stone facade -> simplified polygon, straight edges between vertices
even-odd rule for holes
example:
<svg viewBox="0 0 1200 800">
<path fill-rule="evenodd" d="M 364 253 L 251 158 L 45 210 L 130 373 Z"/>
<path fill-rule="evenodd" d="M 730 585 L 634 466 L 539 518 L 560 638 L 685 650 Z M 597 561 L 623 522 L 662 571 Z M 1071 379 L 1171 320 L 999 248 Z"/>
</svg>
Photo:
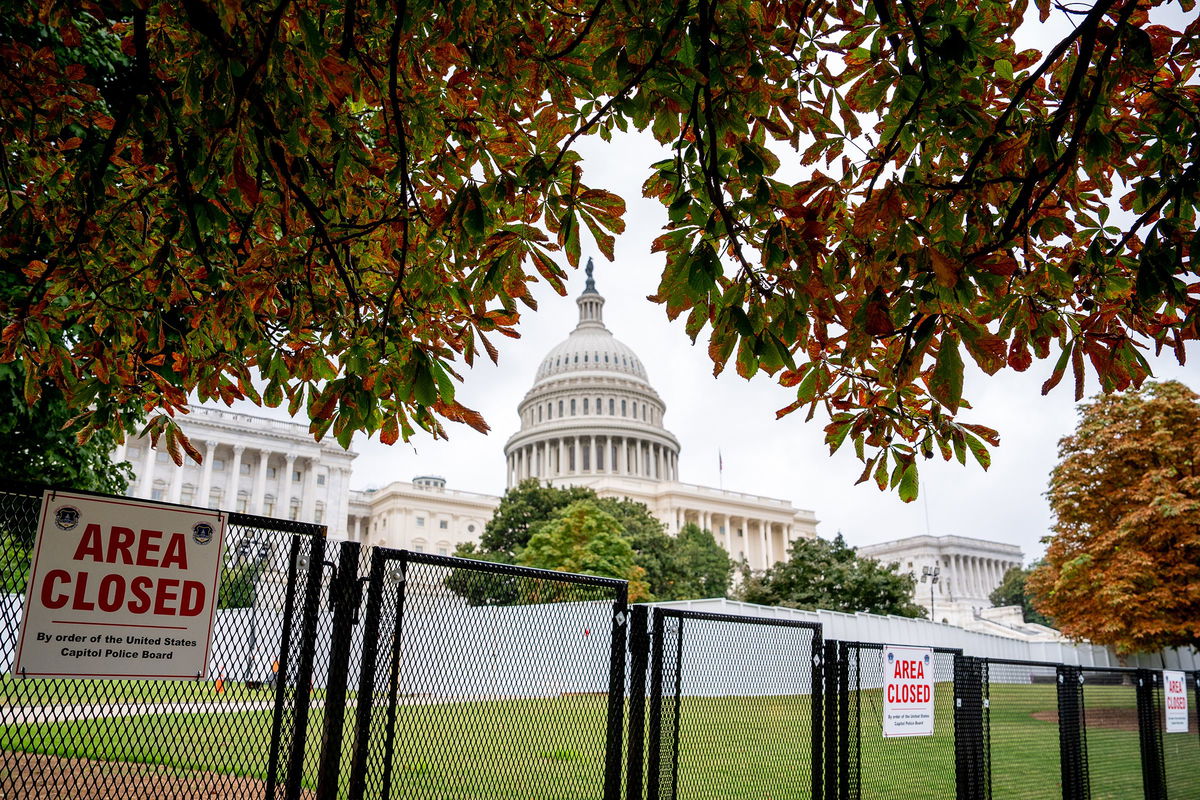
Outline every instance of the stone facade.
<svg viewBox="0 0 1200 800">
<path fill-rule="evenodd" d="M 183 467 L 175 466 L 164 449 L 152 450 L 147 439 L 130 438 L 114 453 L 114 459 L 130 461 L 136 478 L 128 493 L 140 498 L 325 524 L 331 536 L 343 538 L 347 535 L 351 466 L 356 455 L 330 441 L 315 443 L 306 425 L 207 407 L 198 407 L 180 420 L 180 426 L 204 457 L 202 466 L 185 457 Z"/>
<path fill-rule="evenodd" d="M 1023 566 L 1023 554 L 1019 546 L 959 536 L 925 536 L 906 538 L 857 548 L 858 553 L 885 563 L 898 562 L 900 572 L 913 575 L 917 581 L 914 592 L 914 601 L 931 611 L 931 619 L 965 627 L 992 605 L 988 597 L 999 585 L 1007 569 Z M 922 581 L 923 573 L 936 567 L 939 571 L 938 584 Z"/>
</svg>

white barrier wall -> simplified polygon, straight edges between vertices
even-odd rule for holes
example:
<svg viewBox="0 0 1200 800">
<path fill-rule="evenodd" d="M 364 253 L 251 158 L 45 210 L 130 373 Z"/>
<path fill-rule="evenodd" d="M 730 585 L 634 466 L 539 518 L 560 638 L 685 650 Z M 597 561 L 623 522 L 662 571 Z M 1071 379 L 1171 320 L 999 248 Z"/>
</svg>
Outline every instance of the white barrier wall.
<svg viewBox="0 0 1200 800">
<path fill-rule="evenodd" d="M 869 614 L 826 611 L 808 611 L 738 602 L 721 598 L 667 602 L 655 604 L 663 607 L 687 609 L 704 612 L 790 619 L 822 623 L 824 639 L 921 646 L 936 646 L 960 649 L 969 656 L 1052 662 L 1084 666 L 1113 667 L 1122 666 L 1116 654 L 1108 648 L 1096 645 L 1049 642 L 1030 642 L 972 631 L 927 620 Z M 1124 666 L 1158 669 L 1200 670 L 1200 652 L 1183 649 L 1170 649 L 1157 653 L 1136 654 L 1126 657 Z"/>
</svg>

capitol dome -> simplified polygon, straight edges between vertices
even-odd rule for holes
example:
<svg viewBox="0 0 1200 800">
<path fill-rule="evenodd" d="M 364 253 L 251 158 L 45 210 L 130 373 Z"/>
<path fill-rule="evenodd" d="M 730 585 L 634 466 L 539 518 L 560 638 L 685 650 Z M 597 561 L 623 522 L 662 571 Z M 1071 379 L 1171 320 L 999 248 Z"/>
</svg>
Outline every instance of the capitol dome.
<svg viewBox="0 0 1200 800">
<path fill-rule="evenodd" d="M 650 383 L 643 363 L 630 347 L 616 339 L 603 323 L 604 298 L 595 289 L 592 261 L 588 259 L 586 288 L 577 300 L 580 321 L 567 338 L 548 352 L 537 370 L 534 383 L 519 406 L 521 429 L 505 444 L 509 487 L 529 477 L 545 480 L 590 476 L 615 475 L 655 481 L 677 480 L 679 443 L 661 424 L 666 407 Z"/>
</svg>

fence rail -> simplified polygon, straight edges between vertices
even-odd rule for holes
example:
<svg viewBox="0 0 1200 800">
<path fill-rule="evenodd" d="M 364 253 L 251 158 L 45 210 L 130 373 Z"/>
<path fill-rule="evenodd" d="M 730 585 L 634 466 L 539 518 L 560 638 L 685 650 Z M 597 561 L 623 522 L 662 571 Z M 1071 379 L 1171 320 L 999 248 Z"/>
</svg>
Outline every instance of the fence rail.
<svg viewBox="0 0 1200 800">
<path fill-rule="evenodd" d="M 885 644 L 829 639 L 817 621 L 626 603 L 626 582 L 332 541 L 320 526 L 227 513 L 228 532 L 208 675 L 194 681 L 30 679 L 0 675 L 0 798 L 177 797 L 252 799 L 579 800 L 852 800 L 899 797 L 956 800 L 1200 800 L 1200 670 L 1185 673 L 1189 733 L 1168 733 L 1162 671 L 973 655 L 952 647 L 932 648 L 934 735 L 886 739 L 881 731 Z M 0 494 L 0 666 L 9 673 L 42 495 L 38 487 L 8 487 Z"/>
</svg>

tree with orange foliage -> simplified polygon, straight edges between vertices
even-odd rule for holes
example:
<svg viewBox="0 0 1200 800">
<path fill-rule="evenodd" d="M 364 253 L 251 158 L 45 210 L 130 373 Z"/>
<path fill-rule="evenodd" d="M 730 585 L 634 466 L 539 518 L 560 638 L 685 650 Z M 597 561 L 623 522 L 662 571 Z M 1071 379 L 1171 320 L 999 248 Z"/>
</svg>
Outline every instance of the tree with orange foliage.
<svg viewBox="0 0 1200 800">
<path fill-rule="evenodd" d="M 534 280 L 563 291 L 564 261 L 576 267 L 588 237 L 611 259 L 626 205 L 581 168 L 580 137 L 646 130 L 662 145 L 642 192 L 667 208 L 669 221 L 651 249 L 666 255 L 657 299 L 693 340 L 704 337 L 716 373 L 732 363 L 745 379 L 763 370 L 795 393 L 781 413 L 822 414 L 830 450 L 851 445 L 864 465 L 861 478 L 915 499 L 920 458 L 988 461 L 997 433 L 962 416 L 964 364 L 971 359 L 987 374 L 1052 358 L 1043 392 L 1072 372 L 1077 394 L 1092 371 L 1107 390 L 1138 386 L 1149 372 L 1140 343 L 1178 353 L 1200 334 L 1195 228 L 1200 197 L 1200 23 L 1187 16 L 1195 0 L 1035 1 L 1056 42 L 1030 49 L 1026 0 L 620 0 L 395 0 L 191 0 L 123 2 L 25 0 L 0 13 L 0 268 L 15 284 L 0 294 L 0 360 L 21 362 L 28 405 L 50 383 L 68 399 L 80 432 L 125 429 L 131 415 L 150 413 L 149 431 L 179 462 L 191 449 L 174 419 L 193 400 L 249 401 L 306 413 L 314 437 L 376 434 L 388 444 L 422 431 L 442 437 L 446 421 L 487 428 L 454 394 L 461 371 L 516 332 Z"/>
<path fill-rule="evenodd" d="M 1174 381 L 1148 384 L 1139 391 L 1101 396 L 1082 407 L 1076 431 L 1059 442 L 1060 462 L 1053 471 L 1048 495 L 1056 520 L 1044 562 L 1027 579 L 1038 610 L 1052 617 L 1066 634 L 1115 647 L 1121 654 L 1176 646 L 1200 647 L 1200 397 L 1185 386 Z"/>
</svg>

